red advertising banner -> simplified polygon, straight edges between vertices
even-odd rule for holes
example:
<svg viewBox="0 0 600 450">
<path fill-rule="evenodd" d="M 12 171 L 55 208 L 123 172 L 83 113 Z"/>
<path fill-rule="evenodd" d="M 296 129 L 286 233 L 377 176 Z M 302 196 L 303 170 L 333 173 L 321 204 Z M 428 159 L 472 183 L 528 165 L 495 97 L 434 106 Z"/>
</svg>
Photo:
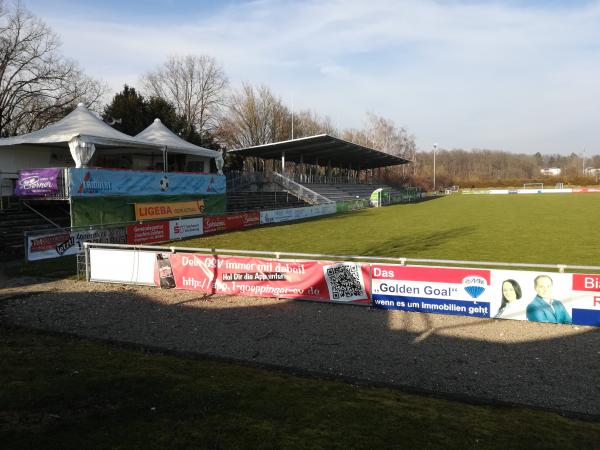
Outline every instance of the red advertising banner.
<svg viewBox="0 0 600 450">
<path fill-rule="evenodd" d="M 253 212 L 245 212 L 241 213 L 217 216 L 208 216 L 204 218 L 203 230 L 204 234 L 226 231 L 231 231 L 256 226 L 260 224 L 260 211 L 255 211 Z"/>
<path fill-rule="evenodd" d="M 600 188 L 573 188 L 572 192 L 577 193 L 583 193 L 600 192 Z"/>
<path fill-rule="evenodd" d="M 176 253 L 169 256 L 175 288 L 221 294 L 316 300 L 369 305 L 369 264 L 316 261 L 296 261 L 260 258 L 253 258 Z M 161 268 L 164 273 L 168 272 L 163 263 Z"/>
<path fill-rule="evenodd" d="M 162 221 L 160 222 L 156 222 L 128 225 L 127 228 L 127 243 L 133 245 L 154 243 L 163 241 L 167 241 L 170 239 L 169 234 L 169 221 Z"/>
<path fill-rule="evenodd" d="M 29 240 L 29 253 L 42 252 L 55 249 L 57 245 L 69 240 L 71 234 L 62 232 L 64 233 L 53 234 L 48 236 L 30 237 Z"/>
<path fill-rule="evenodd" d="M 573 274 L 572 289 L 576 291 L 589 291 L 596 292 L 600 293 L 600 275 L 592 274 Z"/>
</svg>

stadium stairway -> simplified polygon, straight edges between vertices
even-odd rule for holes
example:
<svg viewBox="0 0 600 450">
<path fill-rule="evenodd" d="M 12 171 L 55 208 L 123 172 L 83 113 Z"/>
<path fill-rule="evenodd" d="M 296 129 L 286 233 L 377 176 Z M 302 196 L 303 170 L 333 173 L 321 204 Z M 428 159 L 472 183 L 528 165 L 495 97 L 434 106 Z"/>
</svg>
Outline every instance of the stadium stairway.
<svg viewBox="0 0 600 450">
<path fill-rule="evenodd" d="M 20 202 L 13 202 L 9 208 L 0 210 L 0 257 L 13 258 L 23 257 L 24 253 L 24 233 L 39 230 L 47 230 L 55 227 L 33 211 L 29 209 Z M 68 203 L 64 202 L 39 202 L 34 204 L 34 208 L 39 211 L 59 226 L 70 226 L 70 220 Z"/>
</svg>

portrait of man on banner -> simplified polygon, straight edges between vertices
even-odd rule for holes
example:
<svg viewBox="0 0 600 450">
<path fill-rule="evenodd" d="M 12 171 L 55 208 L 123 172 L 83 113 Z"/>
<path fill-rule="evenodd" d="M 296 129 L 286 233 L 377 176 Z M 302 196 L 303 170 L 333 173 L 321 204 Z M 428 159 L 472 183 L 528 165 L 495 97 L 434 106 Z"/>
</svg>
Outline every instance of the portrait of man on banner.
<svg viewBox="0 0 600 450">
<path fill-rule="evenodd" d="M 549 323 L 555 323 L 572 324 L 572 319 L 561 301 L 552 298 L 553 290 L 553 281 L 551 277 L 547 275 L 539 275 L 534 280 L 534 287 L 536 295 L 532 301 L 528 304 L 526 312 L 527 320 L 531 321 Z"/>
</svg>

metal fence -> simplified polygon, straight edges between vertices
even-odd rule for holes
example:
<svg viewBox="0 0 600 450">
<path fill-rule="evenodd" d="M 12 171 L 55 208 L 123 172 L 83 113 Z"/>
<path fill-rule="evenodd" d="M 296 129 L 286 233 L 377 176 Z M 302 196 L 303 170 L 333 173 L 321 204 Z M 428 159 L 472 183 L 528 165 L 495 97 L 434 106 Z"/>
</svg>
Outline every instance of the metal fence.
<svg viewBox="0 0 600 450">
<path fill-rule="evenodd" d="M 0 171 L 0 211 L 10 206 L 11 202 L 11 198 L 14 194 L 15 183 L 18 177 L 18 173 L 4 172 Z"/>
<path fill-rule="evenodd" d="M 402 203 L 410 203 L 415 201 L 421 198 L 421 192 L 420 188 L 412 187 L 408 187 L 400 190 L 395 189 L 390 191 L 384 189 L 382 193 L 382 200 L 381 198 L 382 205 L 388 205 Z"/>
<path fill-rule="evenodd" d="M 311 260 L 318 259 L 331 261 L 384 262 L 400 265 L 425 266 L 475 266 L 481 268 L 530 269 L 542 269 L 564 273 L 568 271 L 585 271 L 600 272 L 600 266 L 553 264 L 477 261 L 461 260 L 425 259 L 401 257 L 391 257 L 360 255 L 343 255 L 308 253 L 263 251 L 236 249 L 204 248 L 167 246 L 92 243 L 84 242 L 84 249 L 87 257 L 91 248 L 106 248 L 151 251 L 165 253 L 199 253 L 216 255 L 221 254 L 236 256 L 256 256 L 273 257 L 277 259 L 285 258 L 305 260 Z M 89 258 L 86 259 L 86 266 L 89 270 Z"/>
<path fill-rule="evenodd" d="M 354 199 L 352 200 L 341 200 L 336 202 L 336 208 L 337 212 L 347 212 L 352 211 L 369 208 L 371 205 L 370 200 L 366 199 Z"/>
<path fill-rule="evenodd" d="M 226 179 L 227 192 L 235 191 L 247 186 L 254 184 L 260 184 L 272 182 L 271 172 L 265 172 L 257 171 L 251 172 L 231 171 L 226 174 L 227 178 Z"/>
</svg>

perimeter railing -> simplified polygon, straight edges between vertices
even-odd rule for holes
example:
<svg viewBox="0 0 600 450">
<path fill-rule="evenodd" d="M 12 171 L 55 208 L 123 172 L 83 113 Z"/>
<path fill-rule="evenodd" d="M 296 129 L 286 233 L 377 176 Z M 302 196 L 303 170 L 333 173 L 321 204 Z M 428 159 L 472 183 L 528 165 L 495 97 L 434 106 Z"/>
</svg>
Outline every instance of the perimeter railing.
<svg viewBox="0 0 600 450">
<path fill-rule="evenodd" d="M 112 244 L 85 242 L 84 246 L 87 263 L 89 263 L 88 254 L 91 248 L 123 249 L 167 253 L 197 253 L 218 255 L 274 257 L 276 259 L 287 258 L 291 259 L 310 260 L 318 259 L 332 261 L 381 262 L 385 262 L 399 265 L 426 266 L 474 266 L 482 268 L 529 269 L 542 269 L 564 273 L 568 271 L 585 271 L 600 272 L 600 266 L 560 264 L 548 264 L 503 262 L 433 259 L 360 255 L 343 255 L 312 253 L 261 251 L 255 250 L 186 247 L 168 246 L 142 245 Z"/>
<path fill-rule="evenodd" d="M 291 192 L 292 194 L 310 204 L 319 204 L 332 203 L 331 200 L 316 192 L 277 172 L 272 172 L 273 181 Z"/>
</svg>

